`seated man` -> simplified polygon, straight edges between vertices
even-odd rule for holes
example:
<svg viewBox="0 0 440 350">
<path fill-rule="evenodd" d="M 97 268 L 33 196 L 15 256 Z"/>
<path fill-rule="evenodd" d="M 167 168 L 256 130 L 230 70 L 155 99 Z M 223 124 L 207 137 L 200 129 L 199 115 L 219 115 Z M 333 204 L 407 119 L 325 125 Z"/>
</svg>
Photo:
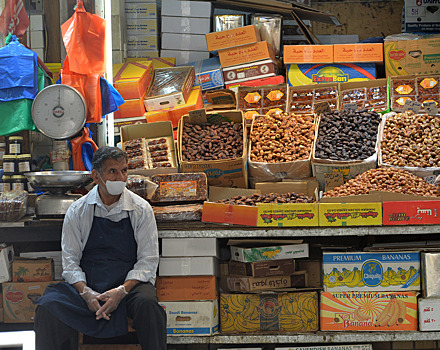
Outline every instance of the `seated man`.
<svg viewBox="0 0 440 350">
<path fill-rule="evenodd" d="M 152 208 L 145 200 L 125 188 L 127 177 L 127 156 L 123 151 L 115 147 L 104 147 L 98 149 L 93 157 L 92 178 L 97 185 L 86 195 L 71 205 L 65 216 L 62 232 L 62 248 L 63 276 L 67 282 L 50 285 L 43 296 L 38 299 L 35 320 L 36 350 L 46 350 L 77 349 L 78 331 L 90 336 L 104 338 L 119 336 L 128 333 L 127 316 L 133 320 L 133 326 L 136 330 L 142 349 L 159 350 L 166 350 L 166 313 L 158 303 L 154 286 L 159 258 L 158 237 L 156 224 Z"/>
</svg>

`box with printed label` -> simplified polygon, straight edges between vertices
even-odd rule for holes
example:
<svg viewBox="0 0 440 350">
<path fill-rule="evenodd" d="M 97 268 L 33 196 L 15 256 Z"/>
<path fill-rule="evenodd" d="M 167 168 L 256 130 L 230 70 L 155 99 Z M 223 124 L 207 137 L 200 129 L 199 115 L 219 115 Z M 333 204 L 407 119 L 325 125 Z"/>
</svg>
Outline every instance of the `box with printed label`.
<svg viewBox="0 0 440 350">
<path fill-rule="evenodd" d="M 145 94 L 151 81 L 153 73 L 153 67 L 151 62 L 143 61 L 136 62 L 128 62 L 120 64 L 113 64 L 113 85 L 125 100 L 136 99 L 142 98 Z"/>
<path fill-rule="evenodd" d="M 373 292 L 321 292 L 320 317 L 320 331 L 416 331 L 418 326 L 417 299 L 417 292 Z"/>
<path fill-rule="evenodd" d="M 37 259 L 21 258 L 21 257 L 15 259 L 12 264 L 13 282 L 41 282 L 52 281 L 54 278 L 54 273 L 53 262 L 52 258 L 35 258 Z"/>
<path fill-rule="evenodd" d="M 128 2 L 125 3 L 125 17 L 128 19 L 136 19 L 153 18 L 157 18 L 157 5 L 155 1 L 149 2 L 136 3 Z"/>
<path fill-rule="evenodd" d="M 440 298 L 435 298 L 429 299 L 418 299 L 419 319 L 419 327 L 420 331 L 440 331 Z"/>
<path fill-rule="evenodd" d="M 4 282 L 11 281 L 12 279 L 12 263 L 14 259 L 14 252 L 12 244 L 7 246 L 3 243 L 0 247 L 0 282 Z"/>
<path fill-rule="evenodd" d="M 176 63 L 176 59 L 173 57 L 157 57 L 157 54 L 154 58 L 153 56 L 148 58 L 142 59 L 142 61 L 147 61 L 152 63 L 153 67 L 153 69 L 161 68 L 174 67 Z M 138 61 L 138 59 L 134 58 L 128 58 L 127 57 L 126 62 L 131 62 Z"/>
<path fill-rule="evenodd" d="M 127 50 L 132 50 L 130 51 L 137 50 L 158 50 L 158 44 L 157 35 L 153 34 L 143 34 L 139 35 L 127 35 Z"/>
<path fill-rule="evenodd" d="M 139 60 L 140 58 L 145 59 L 151 58 L 155 58 L 159 56 L 159 52 L 158 49 L 152 50 L 146 50 L 130 49 L 132 50 L 127 50 L 127 61 L 130 60 Z"/>
<path fill-rule="evenodd" d="M 358 109 L 363 109 L 365 108 L 379 112 L 387 111 L 389 107 L 388 98 L 388 86 L 387 79 L 374 79 L 376 80 L 355 82 L 341 83 L 339 86 L 339 109 L 344 110 L 346 104 L 352 103 L 356 103 Z"/>
<path fill-rule="evenodd" d="M 313 63 L 333 63 L 333 45 L 284 45 L 284 63 L 286 64 Z"/>
<path fill-rule="evenodd" d="M 38 298 L 42 296 L 47 286 L 53 283 L 59 283 L 56 281 L 51 281 L 47 282 L 30 282 L 8 283 L 3 283 L 2 286 L 4 317 L 4 323 L 31 323 L 34 321 L 36 305 L 35 302 Z"/>
<path fill-rule="evenodd" d="M 161 49 L 174 50 L 204 51 L 208 51 L 204 38 L 203 34 L 174 33 L 164 33 L 164 31 L 161 35 Z"/>
<path fill-rule="evenodd" d="M 420 252 L 399 252 L 392 251 L 388 252 L 359 252 L 341 253 L 323 252 L 323 282 L 325 291 L 417 291 L 421 289 Z"/>
<path fill-rule="evenodd" d="M 55 280 L 61 280 L 62 278 L 62 271 L 63 273 L 62 264 L 62 252 L 60 251 L 44 251 L 40 252 L 24 252 L 20 253 L 20 257 L 25 258 L 52 258 L 54 267 L 54 272 Z"/>
<path fill-rule="evenodd" d="M 184 65 L 189 65 L 195 67 L 196 80 L 194 84 L 196 86 L 201 86 L 202 91 L 217 88 L 223 88 L 224 84 L 220 62 L 218 57 L 213 57 L 208 59 L 194 62 L 188 63 Z"/>
<path fill-rule="evenodd" d="M 276 276 L 289 275 L 295 272 L 295 259 L 282 259 L 284 260 L 261 261 L 251 262 L 247 263 L 230 260 L 229 263 L 229 274 L 232 275 L 246 276 L 259 277 Z"/>
<path fill-rule="evenodd" d="M 271 293 L 243 294 L 220 294 L 220 321 L 222 334 L 247 333 L 262 333 L 275 332 L 279 333 L 296 332 L 312 332 L 318 330 L 318 296 L 316 292 L 278 293 Z"/>
<path fill-rule="evenodd" d="M 243 27 L 235 28 L 227 30 L 216 32 L 206 34 L 206 40 L 207 46 L 209 51 L 214 51 L 218 50 L 231 48 L 244 45 L 251 44 L 261 41 L 259 29 L 254 25 L 249 25 Z"/>
<path fill-rule="evenodd" d="M 219 266 L 217 258 L 213 257 L 161 257 L 159 265 L 159 276 L 203 276 L 214 275 L 218 276 L 219 272 Z"/>
<path fill-rule="evenodd" d="M 349 44 L 333 45 L 334 57 L 334 62 L 337 63 L 365 62 L 383 62 L 383 43 L 359 43 L 357 44 Z"/>
<path fill-rule="evenodd" d="M 126 24 L 127 32 L 128 35 L 141 35 L 150 34 L 157 35 L 157 19 L 155 18 L 149 18 L 135 19 L 127 18 Z"/>
<path fill-rule="evenodd" d="M 435 1 L 406 0 L 404 1 L 403 18 L 403 32 L 408 32 L 412 33 L 416 32 L 435 33 L 440 32 L 440 9 L 437 2 Z"/>
<path fill-rule="evenodd" d="M 121 105 L 120 105 L 118 110 L 114 112 L 114 116 L 115 120 L 123 118 L 127 118 L 144 116 L 145 115 L 145 111 L 144 100 L 141 98 L 137 98 L 139 99 L 135 99 L 125 100 L 125 102 Z"/>
<path fill-rule="evenodd" d="M 436 224 L 440 224 L 440 200 L 438 201 L 425 201 L 383 202 L 383 225 L 415 225 Z"/>
<path fill-rule="evenodd" d="M 223 76 L 226 84 L 230 84 L 256 79 L 260 79 L 274 76 L 278 74 L 279 70 L 279 61 L 268 60 L 256 61 L 256 62 L 223 68 Z"/>
<path fill-rule="evenodd" d="M 278 348 L 278 347 L 273 350 L 373 350 L 373 349 L 372 345 L 368 344 L 344 345 L 334 344 L 336 345 L 322 346 L 316 346 L 298 347 Z"/>
<path fill-rule="evenodd" d="M 275 58 L 271 44 L 265 41 L 261 41 L 253 44 L 230 48 L 219 50 L 218 52 L 222 68 L 223 67 L 234 66 L 256 61 L 264 60 L 268 59 L 275 60 Z"/>
<path fill-rule="evenodd" d="M 161 13 L 162 16 L 173 16 L 190 18 L 191 17 L 201 17 L 210 18 L 212 13 L 212 5 L 210 2 L 202 1 L 198 1 L 162 0 L 162 4 Z"/>
<path fill-rule="evenodd" d="M 162 238 L 162 257 L 182 257 L 184 256 L 189 257 L 202 256 L 206 257 L 208 256 L 219 257 L 219 247 L 218 242 L 216 238 Z"/>
<path fill-rule="evenodd" d="M 304 271 L 297 271 L 291 275 L 281 276 L 253 277 L 228 276 L 227 279 L 228 290 L 232 292 L 256 292 L 289 288 L 305 288 L 307 285 L 307 273 Z"/>
<path fill-rule="evenodd" d="M 231 259 L 240 262 L 249 262 L 269 260 L 277 260 L 293 258 L 303 258 L 309 256 L 309 247 L 307 243 L 303 244 L 281 244 L 271 245 L 260 243 L 257 240 L 254 247 L 245 247 L 234 245 L 230 246 L 231 254 Z"/>
<path fill-rule="evenodd" d="M 204 35 L 210 32 L 211 20 L 209 17 L 202 18 L 192 17 L 188 17 L 166 16 L 162 15 L 161 20 L 161 25 L 164 32 L 171 33 L 199 34 L 203 34 Z"/>
<path fill-rule="evenodd" d="M 320 219 L 319 226 L 361 226 L 382 225 L 382 203 L 378 202 L 364 203 L 344 203 L 343 196 L 338 198 L 342 203 L 319 203 L 319 213 Z"/>
<path fill-rule="evenodd" d="M 184 302 L 180 301 L 177 302 L 169 301 L 159 303 L 165 311 L 167 316 L 167 336 L 209 336 L 218 333 L 219 327 L 219 319 L 218 300 L 213 300 L 211 301 L 188 301 Z"/>
<path fill-rule="evenodd" d="M 156 282 L 157 296 L 160 301 L 178 301 L 201 300 L 214 300 L 218 299 L 217 286 L 216 282 L 217 276 L 172 276 L 168 277 L 158 276 Z"/>
</svg>

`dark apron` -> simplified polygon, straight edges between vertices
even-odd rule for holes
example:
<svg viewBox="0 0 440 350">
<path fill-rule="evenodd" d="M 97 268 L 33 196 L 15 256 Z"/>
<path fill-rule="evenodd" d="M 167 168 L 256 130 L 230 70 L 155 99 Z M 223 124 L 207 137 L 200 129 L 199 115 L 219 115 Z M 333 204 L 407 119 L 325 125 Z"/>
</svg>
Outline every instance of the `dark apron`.
<svg viewBox="0 0 440 350">
<path fill-rule="evenodd" d="M 95 291 L 101 293 L 123 284 L 128 272 L 132 270 L 137 259 L 137 244 L 134 236 L 134 232 L 129 217 L 125 218 L 118 222 L 114 222 L 104 218 L 94 217 L 92 227 L 83 254 L 80 265 L 86 276 L 87 285 Z M 112 312 L 109 321 L 103 319 L 97 320 L 95 314 L 88 309 L 87 303 L 83 300 L 74 287 L 65 282 L 48 286 L 43 296 L 36 303 L 44 307 L 62 322 L 86 335 L 102 338 L 114 337 L 126 334 L 128 331 L 125 299 L 123 299 L 116 310 Z"/>
</svg>

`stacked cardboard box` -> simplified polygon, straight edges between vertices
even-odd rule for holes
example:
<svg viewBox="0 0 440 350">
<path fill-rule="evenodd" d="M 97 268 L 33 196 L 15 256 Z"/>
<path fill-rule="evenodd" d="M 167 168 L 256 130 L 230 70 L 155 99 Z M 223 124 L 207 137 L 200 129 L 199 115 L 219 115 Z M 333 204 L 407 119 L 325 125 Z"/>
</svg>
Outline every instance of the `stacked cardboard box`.
<svg viewBox="0 0 440 350">
<path fill-rule="evenodd" d="M 44 63 L 45 59 L 45 47 L 43 19 L 43 13 L 39 14 L 32 14 L 30 17 L 29 38 L 30 42 L 30 47 L 33 51 L 37 53 L 38 56 Z"/>
<path fill-rule="evenodd" d="M 219 247 L 215 238 L 163 238 L 162 243 L 162 253 L 159 265 L 159 273 L 156 284 L 158 298 L 161 305 L 167 313 L 167 332 L 168 336 L 196 335 L 203 336 L 212 335 L 218 332 L 219 325 L 218 318 L 218 304 L 217 277 L 219 273 L 218 256 L 219 258 Z"/>
<path fill-rule="evenodd" d="M 186 63 L 205 59 L 209 58 L 209 53 L 203 36 L 211 31 L 211 22 L 212 6 L 210 2 L 194 1 L 162 0 L 162 6 L 161 17 L 162 21 L 161 32 L 161 56 L 172 57 L 176 57 L 176 64 L 181 65 Z"/>
<path fill-rule="evenodd" d="M 422 286 L 423 298 L 418 299 L 419 317 L 419 331 L 440 331 L 440 287 L 438 281 L 439 281 L 440 267 L 440 252 L 421 252 L 422 274 L 423 281 Z"/>
</svg>

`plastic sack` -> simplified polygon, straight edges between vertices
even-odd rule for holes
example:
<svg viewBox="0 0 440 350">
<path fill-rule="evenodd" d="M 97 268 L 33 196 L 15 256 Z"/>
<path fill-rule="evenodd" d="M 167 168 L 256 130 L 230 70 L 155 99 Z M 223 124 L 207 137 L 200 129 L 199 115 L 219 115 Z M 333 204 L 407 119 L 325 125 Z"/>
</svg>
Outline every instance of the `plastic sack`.
<svg viewBox="0 0 440 350">
<path fill-rule="evenodd" d="M 118 110 L 120 105 L 122 105 L 125 101 L 117 90 L 110 84 L 109 84 L 105 78 L 101 77 L 100 80 L 100 84 L 102 104 L 102 115 L 104 116 L 110 113 L 114 112 Z"/>
<path fill-rule="evenodd" d="M 90 129 L 84 126 L 81 136 L 75 138 L 71 140 L 70 139 L 71 153 L 72 151 L 73 170 L 80 171 L 92 171 L 92 162 L 91 162 L 94 153 L 98 148 L 97 146 L 90 136 Z"/>
<path fill-rule="evenodd" d="M 65 23 L 61 25 L 63 40 L 69 60 L 70 71 L 80 74 L 100 74 L 105 72 L 105 20 L 97 15 L 86 12 L 82 0 L 79 0 L 75 12 Z"/>
<path fill-rule="evenodd" d="M 37 71 L 38 70 L 37 57 L 36 53 L 20 44 L 15 35 L 13 35 L 9 44 L 1 48 L 0 49 L 0 101 L 11 101 L 25 98 L 34 99 L 38 92 Z"/>
</svg>

